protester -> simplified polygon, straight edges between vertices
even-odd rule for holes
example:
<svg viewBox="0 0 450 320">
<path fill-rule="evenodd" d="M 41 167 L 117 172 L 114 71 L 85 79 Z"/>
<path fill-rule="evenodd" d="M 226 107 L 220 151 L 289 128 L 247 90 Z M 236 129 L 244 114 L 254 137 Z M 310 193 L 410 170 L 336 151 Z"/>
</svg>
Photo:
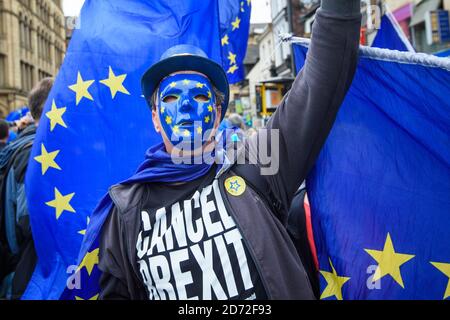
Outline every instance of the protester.
<svg viewBox="0 0 450 320">
<path fill-rule="evenodd" d="M 0 153 L 6 146 L 9 139 L 10 134 L 9 133 L 9 123 L 6 121 L 2 119 L 0 119 Z"/>
<path fill-rule="evenodd" d="M 245 157 L 258 148 L 257 141 L 266 139 L 272 151 L 272 163 L 283 164 L 268 176 L 264 171 L 266 164 L 207 163 L 175 164 L 173 159 L 195 159 L 203 152 L 220 153 L 216 146 L 214 137 L 228 105 L 229 89 L 225 72 L 198 48 L 186 45 L 176 46 L 168 50 L 157 63 L 148 70 L 142 80 L 144 94 L 152 109 L 154 127 L 162 136 L 164 142 L 149 149 L 136 175 L 121 184 L 112 187 L 93 217 L 108 216 L 102 230 L 99 255 L 99 268 L 102 272 L 100 299 L 314 299 L 315 297 L 300 257 L 288 232 L 288 213 L 293 197 L 313 165 L 330 131 L 339 108 L 352 80 L 356 66 L 361 16 L 359 0 L 323 0 L 317 13 L 307 63 L 266 127 L 271 131 L 279 132 L 279 141 L 260 132 L 247 141 L 243 153 Z M 188 137 L 190 142 L 201 133 L 207 133 L 201 137 L 201 148 L 186 149 L 182 137 Z"/>
<path fill-rule="evenodd" d="M 242 118 L 239 114 L 233 113 L 229 115 L 228 118 L 229 121 L 233 127 L 238 128 L 242 130 L 245 130 L 245 124 Z"/>
<path fill-rule="evenodd" d="M 34 118 L 33 117 L 29 111 L 25 116 L 21 117 L 20 119 L 13 122 L 13 126 L 12 127 L 14 131 L 18 134 L 19 134 L 29 126 L 35 122 Z"/>
<path fill-rule="evenodd" d="M 30 93 L 28 98 L 30 111 L 30 115 L 23 117 L 17 124 L 20 134 L 16 140 L 3 150 L 0 156 L 0 182 L 1 196 L 0 237 L 2 251 L 1 253 L 0 280 L 4 278 L 2 287 L 7 299 L 19 299 L 25 290 L 33 272 L 36 262 L 36 255 L 29 220 L 28 208 L 26 198 L 24 181 L 32 146 L 44 105 L 53 84 L 53 78 L 45 78 L 38 83 Z"/>
</svg>

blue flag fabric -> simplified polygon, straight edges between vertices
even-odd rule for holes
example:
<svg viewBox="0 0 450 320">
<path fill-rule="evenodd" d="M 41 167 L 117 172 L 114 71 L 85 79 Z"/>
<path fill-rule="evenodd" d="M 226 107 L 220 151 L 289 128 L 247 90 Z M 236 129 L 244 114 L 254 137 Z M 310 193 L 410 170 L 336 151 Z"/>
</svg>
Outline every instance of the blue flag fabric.
<svg viewBox="0 0 450 320">
<path fill-rule="evenodd" d="M 8 115 L 5 120 L 8 121 L 14 121 L 19 120 L 26 115 L 29 111 L 28 107 L 23 107 L 19 109 L 13 111 L 9 114 Z"/>
<path fill-rule="evenodd" d="M 400 26 L 396 23 L 395 18 L 392 14 L 386 13 L 381 20 L 380 28 L 377 32 L 377 34 L 372 44 L 372 47 L 382 48 L 401 51 L 408 51 L 415 52 L 402 30 Z"/>
<path fill-rule="evenodd" d="M 141 94 L 140 79 L 145 70 L 158 60 L 164 51 L 174 45 L 184 43 L 196 45 L 201 48 L 215 61 L 222 63 L 218 6 L 217 0 L 200 1 L 190 0 L 181 1 L 173 0 L 145 1 L 133 0 L 86 0 L 80 16 L 81 28 L 75 31 L 66 57 L 44 109 L 27 173 L 26 184 L 33 236 L 38 257 L 38 264 L 23 299 L 59 299 L 66 286 L 67 278 L 76 275 L 85 278 L 99 279 L 98 260 L 98 241 L 93 246 L 78 268 L 78 253 L 92 212 L 109 187 L 131 176 L 144 158 L 145 151 L 151 146 L 161 142 L 159 136 L 154 132 L 149 108 Z M 98 288 L 80 288 L 75 276 L 72 283 L 77 292 L 64 295 L 84 299 L 97 298 Z"/>
<path fill-rule="evenodd" d="M 441 51 L 437 53 L 435 53 L 436 56 L 446 58 L 450 58 L 450 49 L 446 49 L 448 50 Z"/>
<path fill-rule="evenodd" d="M 222 58 L 223 67 L 227 74 L 230 84 L 237 83 L 245 79 L 246 74 L 245 73 L 244 60 L 246 55 L 249 32 L 251 13 L 251 0 L 219 0 L 220 21 Z"/>
<path fill-rule="evenodd" d="M 307 179 L 307 185 L 312 211 L 314 233 L 320 266 L 321 299 L 448 299 L 450 295 L 450 73 L 450 61 L 423 54 L 402 53 L 379 49 L 363 48 L 355 78 L 338 115 L 336 122 L 314 168 Z M 306 46 L 295 44 L 294 49 L 298 70 L 303 66 L 307 50 Z"/>
</svg>

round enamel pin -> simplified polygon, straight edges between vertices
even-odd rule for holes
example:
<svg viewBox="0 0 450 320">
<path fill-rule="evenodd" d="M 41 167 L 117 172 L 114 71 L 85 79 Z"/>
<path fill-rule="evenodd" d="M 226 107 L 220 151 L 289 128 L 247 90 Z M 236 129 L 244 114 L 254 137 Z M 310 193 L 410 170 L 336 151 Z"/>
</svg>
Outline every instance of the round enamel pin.
<svg viewBox="0 0 450 320">
<path fill-rule="evenodd" d="M 240 196 L 245 192 L 246 188 L 246 184 L 244 179 L 238 176 L 234 176 L 225 180 L 225 188 L 228 193 L 234 196 Z"/>
</svg>

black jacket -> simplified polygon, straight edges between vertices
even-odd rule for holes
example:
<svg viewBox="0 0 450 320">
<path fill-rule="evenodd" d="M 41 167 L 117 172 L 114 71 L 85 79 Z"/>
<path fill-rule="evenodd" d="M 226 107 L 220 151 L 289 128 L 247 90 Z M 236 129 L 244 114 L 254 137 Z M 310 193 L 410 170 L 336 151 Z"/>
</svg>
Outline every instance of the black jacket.
<svg viewBox="0 0 450 320">
<path fill-rule="evenodd" d="M 6 147 L 12 149 L 7 153 L 2 154 L 4 166 L 0 168 L 0 267 L 0 283 L 5 276 L 12 272 L 15 272 L 12 283 L 11 299 L 20 299 L 25 290 L 32 275 L 36 264 L 37 258 L 34 246 L 31 229 L 28 211 L 22 212 L 23 216 L 18 219 L 14 217 L 17 221 L 15 227 L 15 236 L 19 251 L 15 254 L 12 253 L 7 240 L 5 221 L 5 200 L 17 200 L 15 199 L 7 199 L 6 178 L 13 169 L 15 184 L 20 185 L 24 185 L 26 172 L 34 138 L 37 128 L 33 125 L 26 128 L 20 135 L 15 142 Z"/>
<path fill-rule="evenodd" d="M 263 186 L 254 187 L 254 174 L 246 174 L 255 170 L 251 165 L 233 165 L 216 177 L 215 183 L 220 187 L 220 193 L 228 210 L 235 220 L 256 265 L 269 299 L 315 299 L 313 292 L 295 245 L 287 231 L 289 207 L 296 192 L 314 163 L 330 131 L 340 106 L 351 83 L 356 67 L 361 16 L 359 10 L 359 0 L 324 0 L 321 8 L 317 13 L 312 39 L 306 64 L 296 79 L 291 90 L 286 96 L 269 122 L 267 129 L 279 129 L 279 150 L 272 148 L 272 164 L 279 163 L 279 169 L 275 175 L 260 176 Z M 140 225 L 140 213 L 143 197 L 148 191 L 147 184 L 136 184 L 129 186 L 118 185 L 109 190 L 115 206 L 104 226 L 100 246 L 99 268 L 103 271 L 100 299 L 147 299 L 137 266 L 135 245 Z M 237 174 L 248 181 L 246 191 L 239 197 L 229 195 L 224 189 L 224 180 Z M 247 141 L 245 150 L 252 154 L 258 140 L 268 142 L 269 147 L 273 146 L 271 139 L 261 133 Z M 261 158 L 257 170 L 265 167 Z M 242 154 L 247 157 L 248 152 Z"/>
</svg>

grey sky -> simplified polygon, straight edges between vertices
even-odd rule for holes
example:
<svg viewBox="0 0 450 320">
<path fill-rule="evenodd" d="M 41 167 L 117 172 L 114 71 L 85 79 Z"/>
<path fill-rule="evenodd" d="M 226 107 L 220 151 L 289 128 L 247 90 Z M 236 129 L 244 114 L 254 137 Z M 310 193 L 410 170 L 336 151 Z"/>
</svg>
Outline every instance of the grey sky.
<svg viewBox="0 0 450 320">
<path fill-rule="evenodd" d="M 252 14 L 251 23 L 259 23 L 270 22 L 270 0 L 252 0 Z M 64 14 L 67 16 L 74 16 L 78 15 L 83 4 L 85 0 L 63 0 L 63 4 Z"/>
</svg>

